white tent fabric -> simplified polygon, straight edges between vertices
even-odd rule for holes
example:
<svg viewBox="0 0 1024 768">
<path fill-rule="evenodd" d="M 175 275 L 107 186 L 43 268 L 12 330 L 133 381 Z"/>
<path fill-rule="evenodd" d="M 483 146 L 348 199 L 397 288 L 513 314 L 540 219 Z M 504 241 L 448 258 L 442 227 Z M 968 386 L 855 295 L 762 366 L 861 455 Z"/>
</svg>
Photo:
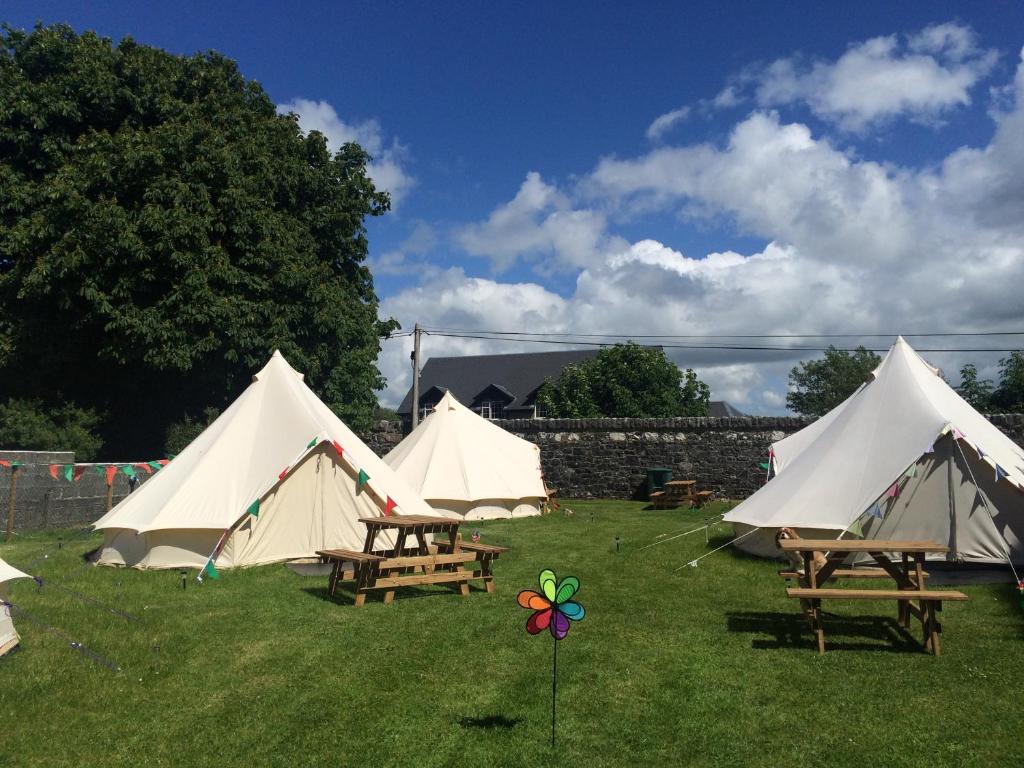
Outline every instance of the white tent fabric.
<svg viewBox="0 0 1024 768">
<path fill-rule="evenodd" d="M 437 511 L 470 519 L 521 517 L 540 514 L 540 507 L 546 496 L 537 446 L 510 433 L 460 404 L 450 392 L 444 395 L 430 415 L 383 459 L 391 467 Z"/>
<path fill-rule="evenodd" d="M 277 351 L 237 400 L 177 457 L 93 525 L 106 532 L 98 563 L 153 568 L 202 567 L 225 535 L 216 558 L 216 567 L 247 566 L 313 556 L 316 550 L 335 547 L 361 549 L 366 531 L 357 518 L 379 515 L 388 496 L 397 504 L 396 513 L 430 515 L 437 514 L 313 393 Z M 356 479 L 360 468 L 369 475 L 369 483 L 357 494 Z M 246 512 L 255 499 L 260 501 L 258 517 Z M 334 444 L 342 448 L 340 460 Z"/>
<path fill-rule="evenodd" d="M 20 639 L 12 620 L 10 610 L 7 604 L 7 595 L 5 583 L 12 580 L 22 578 L 31 578 L 30 576 L 11 566 L 0 558 L 0 656 L 4 655 L 18 645 Z"/>
<path fill-rule="evenodd" d="M 981 562 L 1023 561 L 1024 552 L 1024 451 L 967 403 L 900 337 L 869 381 L 822 419 L 771 447 L 776 477 L 724 516 L 742 537 L 736 546 L 761 555 L 777 556 L 774 536 L 779 527 L 793 527 L 806 537 L 833 538 L 858 530 L 867 538 L 932 538 L 952 547 L 951 559 Z"/>
</svg>

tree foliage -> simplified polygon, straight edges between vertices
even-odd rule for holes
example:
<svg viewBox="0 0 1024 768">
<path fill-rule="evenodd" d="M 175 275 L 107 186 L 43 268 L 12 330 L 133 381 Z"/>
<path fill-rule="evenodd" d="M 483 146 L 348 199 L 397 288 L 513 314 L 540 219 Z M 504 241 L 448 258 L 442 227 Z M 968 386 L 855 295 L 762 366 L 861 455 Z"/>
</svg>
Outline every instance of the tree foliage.
<svg viewBox="0 0 1024 768">
<path fill-rule="evenodd" d="M 711 392 L 691 368 L 684 373 L 667 358 L 662 350 L 628 343 L 602 349 L 595 358 L 576 365 L 565 366 L 558 379 L 546 381 L 538 393 L 537 402 L 549 417 L 561 418 L 620 417 L 665 417 L 706 415 Z"/>
<path fill-rule="evenodd" d="M 1013 352 L 1008 356 L 1000 360 L 1000 381 L 992 395 L 992 401 L 994 409 L 1003 412 L 1024 412 L 1024 351 L 1019 350 Z"/>
<path fill-rule="evenodd" d="M 984 379 L 979 379 L 977 369 L 974 364 L 966 364 L 960 369 L 961 383 L 955 389 L 962 398 L 975 409 L 981 412 L 989 412 L 992 407 L 993 386 L 991 381 Z"/>
<path fill-rule="evenodd" d="M 0 36 L 0 391 L 54 404 L 69 399 L 106 415 L 101 429 L 121 456 L 159 449 L 169 425 L 208 407 L 221 408 L 247 385 L 250 377 L 278 347 L 324 401 L 357 430 L 369 425 L 383 380 L 376 366 L 380 337 L 397 326 L 381 320 L 366 257 L 365 217 L 387 212 L 390 199 L 367 178 L 367 152 L 352 142 L 332 156 L 320 133 L 303 134 L 294 115 L 280 115 L 260 85 L 241 76 L 235 63 L 213 52 L 180 58 L 125 38 L 119 44 L 57 24 L 27 33 L 4 27 Z"/>
<path fill-rule="evenodd" d="M 41 401 L 10 398 L 6 403 L 0 402 L 0 449 L 12 449 L 46 451 L 73 451 L 77 461 L 90 461 L 95 458 L 102 445 L 102 440 L 95 432 L 100 419 L 94 411 L 80 408 L 71 403 L 66 403 L 53 407 L 46 408 Z"/>
<path fill-rule="evenodd" d="M 831 410 L 854 393 L 881 361 L 879 356 L 861 346 L 852 352 L 840 350 L 830 345 L 825 351 L 824 358 L 802 362 L 793 368 L 789 375 L 790 391 L 787 395 L 787 405 L 793 411 L 801 415 L 820 416 Z"/>
</svg>

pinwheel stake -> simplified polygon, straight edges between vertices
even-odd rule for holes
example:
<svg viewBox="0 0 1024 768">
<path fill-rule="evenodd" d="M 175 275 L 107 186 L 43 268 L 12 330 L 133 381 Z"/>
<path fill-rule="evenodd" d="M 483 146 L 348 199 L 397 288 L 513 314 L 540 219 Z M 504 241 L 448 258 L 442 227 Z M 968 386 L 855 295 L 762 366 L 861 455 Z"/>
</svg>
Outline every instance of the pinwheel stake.
<svg viewBox="0 0 1024 768">
<path fill-rule="evenodd" d="M 541 593 L 530 590 L 522 590 L 517 597 L 517 602 L 521 607 L 535 611 L 526 622 L 527 632 L 534 636 L 548 628 L 553 639 L 552 696 L 552 720 L 551 743 L 555 747 L 556 723 L 557 655 L 558 642 L 567 636 L 570 626 L 570 621 L 581 621 L 585 614 L 583 606 L 579 603 L 571 600 L 580 587 L 580 582 L 576 577 L 568 576 L 557 582 L 555 574 L 551 569 L 543 569 L 538 576 Z"/>
</svg>

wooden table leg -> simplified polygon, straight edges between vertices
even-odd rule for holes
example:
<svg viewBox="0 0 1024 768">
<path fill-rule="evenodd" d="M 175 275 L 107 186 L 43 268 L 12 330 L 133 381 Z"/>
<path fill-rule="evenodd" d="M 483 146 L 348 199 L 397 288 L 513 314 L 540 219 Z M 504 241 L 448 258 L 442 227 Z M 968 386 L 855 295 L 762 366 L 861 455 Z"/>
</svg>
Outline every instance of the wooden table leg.
<svg viewBox="0 0 1024 768">
<path fill-rule="evenodd" d="M 366 563 L 358 563 L 355 565 L 356 585 L 356 592 L 354 600 L 354 606 L 359 607 L 364 605 L 366 597 L 367 584 L 369 573 L 369 565 Z"/>
<path fill-rule="evenodd" d="M 329 586 L 328 588 L 329 596 L 334 597 L 339 577 L 341 566 L 341 561 L 335 558 L 332 562 L 332 571 L 329 580 Z"/>
<path fill-rule="evenodd" d="M 403 552 L 407 535 L 404 529 L 397 534 L 395 547 L 392 553 L 392 557 L 401 557 Z M 385 592 L 383 601 L 385 605 L 392 604 L 396 592 L 392 589 Z M 384 575 L 391 575 L 394 573 L 405 573 L 409 571 L 409 568 L 404 568 L 394 571 L 389 571 Z M 379 571 L 375 566 L 375 572 L 379 573 Z M 373 579 L 376 580 L 376 574 Z"/>
<path fill-rule="evenodd" d="M 482 553 L 479 559 L 481 566 L 481 572 L 487 593 L 493 593 L 495 589 L 491 567 L 493 555 L 490 553 Z"/>
<path fill-rule="evenodd" d="M 910 625 L 910 609 L 908 601 L 898 601 L 898 623 L 908 629 Z M 906 553 L 901 553 L 902 569 L 909 579 L 910 570 L 909 559 Z"/>
<path fill-rule="evenodd" d="M 825 654 L 825 644 L 823 626 L 821 618 L 821 600 L 814 600 L 812 603 L 812 609 L 813 613 L 812 622 L 816 637 L 819 654 Z"/>
</svg>

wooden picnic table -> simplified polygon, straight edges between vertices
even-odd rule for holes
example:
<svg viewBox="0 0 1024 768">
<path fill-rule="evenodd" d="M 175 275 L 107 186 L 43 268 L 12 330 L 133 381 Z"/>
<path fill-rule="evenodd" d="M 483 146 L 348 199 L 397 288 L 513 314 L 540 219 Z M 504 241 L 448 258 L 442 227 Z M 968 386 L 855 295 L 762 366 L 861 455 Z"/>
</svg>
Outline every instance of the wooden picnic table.
<svg viewBox="0 0 1024 768">
<path fill-rule="evenodd" d="M 323 561 L 333 563 L 328 590 L 333 597 L 340 581 L 355 579 L 355 606 L 362 606 L 369 591 L 384 591 L 384 604 L 391 604 L 396 588 L 426 584 L 454 584 L 463 596 L 469 595 L 469 580 L 483 580 L 487 592 L 494 592 L 493 563 L 508 547 L 462 541 L 458 531 L 463 520 L 420 515 L 391 515 L 359 519 L 367 528 L 363 551 L 332 549 L 317 552 Z M 375 542 L 381 531 L 396 531 L 394 545 L 384 549 L 375 549 Z M 427 534 L 445 534 L 448 539 L 427 543 Z M 478 568 L 467 569 L 467 564 L 476 562 Z"/>
<path fill-rule="evenodd" d="M 650 494 L 649 500 L 655 509 L 674 508 L 682 504 L 692 507 L 699 506 L 710 500 L 714 495 L 712 491 L 696 491 L 697 480 L 688 479 L 686 480 L 675 480 L 666 482 L 661 491 L 657 491 Z"/>
<path fill-rule="evenodd" d="M 784 578 L 797 580 L 800 586 L 787 588 L 787 597 L 798 598 L 816 636 L 819 653 L 825 653 L 824 631 L 821 619 L 821 599 L 894 600 L 898 606 L 898 621 L 908 628 L 911 615 L 922 623 L 924 647 L 937 656 L 941 653 L 939 613 L 944 600 L 963 601 L 969 598 L 959 591 L 928 590 L 925 583 L 928 575 L 924 568 L 925 555 L 932 553 L 948 553 L 949 547 L 926 540 L 880 540 L 832 539 L 821 540 L 794 538 L 780 540 L 779 545 L 783 551 L 800 553 L 804 562 L 803 572 L 779 571 Z M 883 578 L 887 576 L 895 582 L 896 590 L 854 589 L 823 586 L 833 579 Z M 840 569 L 847 556 L 866 552 L 878 565 L 874 568 Z M 825 565 L 815 572 L 814 557 L 816 552 L 828 553 Z"/>
</svg>

